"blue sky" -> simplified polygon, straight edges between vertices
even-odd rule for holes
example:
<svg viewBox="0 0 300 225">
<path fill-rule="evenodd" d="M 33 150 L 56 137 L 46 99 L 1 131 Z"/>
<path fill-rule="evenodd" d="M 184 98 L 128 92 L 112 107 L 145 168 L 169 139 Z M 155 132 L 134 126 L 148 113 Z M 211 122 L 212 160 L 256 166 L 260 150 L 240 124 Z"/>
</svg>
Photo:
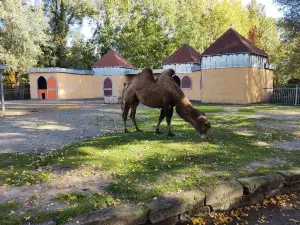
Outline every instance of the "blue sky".
<svg viewBox="0 0 300 225">
<path fill-rule="evenodd" d="M 279 11 L 277 6 L 273 3 L 273 0 L 257 0 L 257 2 L 262 4 L 266 6 L 265 7 L 266 13 L 268 17 L 279 18 L 283 16 L 281 12 Z M 252 1 L 250 0 L 242 0 L 243 4 L 246 5 L 250 3 Z"/>
<path fill-rule="evenodd" d="M 266 13 L 268 17 L 279 18 L 283 16 L 281 12 L 279 11 L 277 6 L 273 3 L 273 0 L 257 0 L 258 3 L 265 5 L 265 7 Z M 88 24 L 86 20 L 83 24 L 83 26 L 81 29 L 82 35 L 83 33 L 86 39 L 87 39 L 92 37 L 92 33 L 91 29 Z M 251 2 L 251 0 L 242 0 L 242 2 L 245 6 Z"/>
</svg>

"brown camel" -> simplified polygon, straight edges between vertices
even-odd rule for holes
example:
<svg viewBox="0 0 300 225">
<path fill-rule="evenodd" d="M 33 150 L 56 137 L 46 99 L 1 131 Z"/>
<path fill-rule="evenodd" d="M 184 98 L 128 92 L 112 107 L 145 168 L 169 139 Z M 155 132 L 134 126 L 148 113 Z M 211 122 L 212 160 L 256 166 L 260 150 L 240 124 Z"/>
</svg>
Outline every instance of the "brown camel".
<svg viewBox="0 0 300 225">
<path fill-rule="evenodd" d="M 206 139 L 208 132 L 211 127 L 206 114 L 196 109 L 187 98 L 176 82 L 172 77 L 176 72 L 172 69 L 165 70 L 157 79 L 154 79 L 153 73 L 151 69 L 145 69 L 135 77 L 130 85 L 126 90 L 124 94 L 123 119 L 124 125 L 124 131 L 128 132 L 126 124 L 129 108 L 131 112 L 130 116 L 137 131 L 140 131 L 137 125 L 135 117 L 136 113 L 136 109 L 140 102 L 145 105 L 154 108 L 160 108 L 161 110 L 159 120 L 156 129 L 156 133 L 160 133 L 159 126 L 165 116 L 168 126 L 168 136 L 173 136 L 170 126 L 173 113 L 173 108 L 175 107 L 177 114 L 183 119 L 191 124 L 201 136 L 202 139 Z"/>
</svg>

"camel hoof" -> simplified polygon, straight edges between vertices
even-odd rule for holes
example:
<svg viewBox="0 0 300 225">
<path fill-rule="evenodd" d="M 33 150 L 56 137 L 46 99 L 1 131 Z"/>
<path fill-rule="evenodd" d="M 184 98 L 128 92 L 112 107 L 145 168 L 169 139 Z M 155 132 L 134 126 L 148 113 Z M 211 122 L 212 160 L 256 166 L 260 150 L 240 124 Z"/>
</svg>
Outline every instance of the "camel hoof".
<svg viewBox="0 0 300 225">
<path fill-rule="evenodd" d="M 144 130 L 138 129 L 137 128 L 136 132 L 142 132 Z"/>
<path fill-rule="evenodd" d="M 168 135 L 168 137 L 172 137 L 176 135 L 173 133 L 168 133 L 167 137 Z"/>
<path fill-rule="evenodd" d="M 158 130 L 157 129 L 155 133 L 158 134 L 162 134 L 162 132 Z"/>
</svg>

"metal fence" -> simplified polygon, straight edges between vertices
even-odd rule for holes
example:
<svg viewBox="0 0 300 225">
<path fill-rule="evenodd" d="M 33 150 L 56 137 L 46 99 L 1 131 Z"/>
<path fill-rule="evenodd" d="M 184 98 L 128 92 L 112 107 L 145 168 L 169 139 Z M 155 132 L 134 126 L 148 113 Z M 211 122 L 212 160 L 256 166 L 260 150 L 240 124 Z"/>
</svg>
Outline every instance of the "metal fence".
<svg viewBox="0 0 300 225">
<path fill-rule="evenodd" d="M 265 93 L 269 103 L 276 104 L 287 105 L 291 105 L 300 106 L 300 87 L 278 87 L 270 89 L 265 89 Z"/>
<path fill-rule="evenodd" d="M 30 99 L 30 89 L 4 89 L 4 99 L 7 100 L 19 100 Z M 1 96 L 1 91 L 0 93 L 0 98 Z"/>
</svg>

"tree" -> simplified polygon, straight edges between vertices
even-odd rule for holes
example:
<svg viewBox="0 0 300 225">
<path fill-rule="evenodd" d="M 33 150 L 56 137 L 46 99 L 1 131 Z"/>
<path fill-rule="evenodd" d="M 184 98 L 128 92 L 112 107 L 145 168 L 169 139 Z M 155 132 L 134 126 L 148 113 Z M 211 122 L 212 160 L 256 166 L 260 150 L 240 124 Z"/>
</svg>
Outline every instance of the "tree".
<svg viewBox="0 0 300 225">
<path fill-rule="evenodd" d="M 61 63 L 62 67 L 69 68 L 86 70 L 90 69 L 97 59 L 95 56 L 94 51 L 93 45 L 89 42 L 85 42 L 83 36 L 78 32 L 77 32 L 72 43 L 72 47 L 68 48 L 66 52 L 65 57 Z"/>
<path fill-rule="evenodd" d="M 280 7 L 284 14 L 284 18 L 279 21 L 279 25 L 282 29 L 282 33 L 281 37 L 283 41 L 282 42 L 283 49 L 286 54 L 281 55 L 278 60 L 279 61 L 278 66 L 279 64 L 277 75 L 280 79 L 285 78 L 284 82 L 291 78 L 300 78 L 300 67 L 299 63 L 300 53 L 300 5 L 298 0 L 274 0 L 274 2 L 278 3 Z"/>
<path fill-rule="evenodd" d="M 274 0 L 275 3 L 279 4 L 281 10 L 284 14 L 284 17 L 282 21 L 281 19 L 281 25 L 285 27 L 290 33 L 293 36 L 298 36 L 300 31 L 300 7 L 299 0 Z"/>
<path fill-rule="evenodd" d="M 252 0 L 247 7 L 248 17 L 248 26 L 249 26 L 247 35 L 249 40 L 256 46 L 262 49 L 268 54 L 270 59 L 272 63 L 274 62 L 273 58 L 277 54 L 277 50 L 279 45 L 279 37 L 278 30 L 276 26 L 276 22 L 275 19 L 267 17 L 265 11 L 265 6 L 261 4 L 258 4 L 256 0 Z"/>
<path fill-rule="evenodd" d="M 16 86 L 18 86 L 22 76 L 27 70 L 27 69 L 36 65 L 39 57 L 42 53 L 41 45 L 49 39 L 46 33 L 47 27 L 43 11 L 43 6 L 42 2 L 36 1 L 34 4 L 30 2 L 19 0 L 4 0 L 0 2 L 0 13 L 1 17 L 0 32 L 0 57 L 15 76 Z"/>
<path fill-rule="evenodd" d="M 92 43 L 95 47 L 97 54 L 100 56 L 106 53 L 108 49 L 112 48 L 118 51 L 133 64 L 139 68 L 143 68 L 147 67 L 154 68 L 160 67 L 163 60 L 171 54 L 184 43 L 188 43 L 201 53 L 208 47 L 228 29 L 232 23 L 235 29 L 244 36 L 252 35 L 253 42 L 267 52 L 271 57 L 275 54 L 278 43 L 278 38 L 276 24 L 274 19 L 266 17 L 263 6 L 257 3 L 253 0 L 249 6 L 245 8 L 240 0 L 212 0 L 208 1 L 204 0 L 135 0 L 128 1 L 118 0 L 98 0 L 96 3 L 99 13 L 96 17 L 96 21 L 97 27 L 94 34 Z"/>
<path fill-rule="evenodd" d="M 162 12 L 163 10 L 150 2 L 145 1 L 143 4 L 137 3 L 133 7 L 129 13 L 130 17 L 121 31 L 117 38 L 117 47 L 121 54 L 137 67 L 142 68 L 157 68 L 161 66 L 162 62 L 170 53 L 170 49 L 173 44 L 172 42 L 172 38 L 169 37 L 166 31 L 166 24 L 163 25 L 163 21 L 166 23 L 165 16 Z M 157 4 L 160 1 L 156 1 Z"/>
<path fill-rule="evenodd" d="M 97 13 L 94 2 L 91 0 L 45 0 L 45 13 L 49 19 L 51 39 L 51 44 L 46 45 L 44 50 L 52 57 L 44 62 L 49 62 L 54 64 L 53 66 L 61 66 L 64 58 L 67 51 L 67 43 L 71 26 L 77 24 L 81 24 L 85 17 L 93 15 Z"/>
</svg>

